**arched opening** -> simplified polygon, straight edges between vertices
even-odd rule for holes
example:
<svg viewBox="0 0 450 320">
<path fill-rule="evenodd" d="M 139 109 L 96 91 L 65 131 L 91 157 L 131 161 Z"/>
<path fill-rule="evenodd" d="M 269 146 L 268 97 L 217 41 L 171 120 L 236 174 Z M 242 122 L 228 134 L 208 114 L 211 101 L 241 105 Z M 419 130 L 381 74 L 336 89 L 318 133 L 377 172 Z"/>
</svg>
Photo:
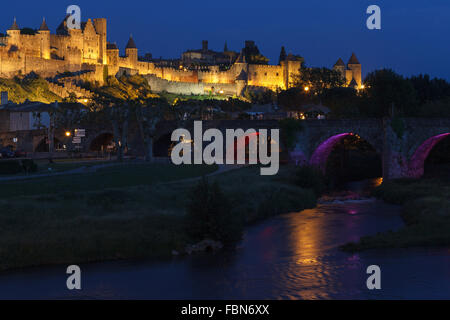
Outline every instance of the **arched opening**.
<svg viewBox="0 0 450 320">
<path fill-rule="evenodd" d="M 171 141 L 171 133 L 166 133 L 168 134 L 163 135 L 153 142 L 153 155 L 156 157 L 170 157 L 171 151 L 173 147 L 178 143 L 176 142 Z"/>
<path fill-rule="evenodd" d="M 113 151 L 114 147 L 115 147 L 113 139 L 113 134 L 109 133 L 102 133 L 92 140 L 90 144 L 89 149 L 90 151 L 101 152 L 109 152 Z"/>
<path fill-rule="evenodd" d="M 411 177 L 420 178 L 426 172 L 432 175 L 441 174 L 446 170 L 442 170 L 450 163 L 450 133 L 444 133 L 429 138 L 419 146 L 409 161 L 409 172 Z"/>
<path fill-rule="evenodd" d="M 48 138 L 43 138 L 38 144 L 35 149 L 34 152 L 49 152 L 49 147 Z M 55 138 L 54 139 L 54 150 L 63 149 L 63 144 L 59 139 Z"/>
<path fill-rule="evenodd" d="M 267 151 L 267 156 L 270 157 L 276 144 L 280 152 L 280 147 L 275 139 L 272 139 L 269 134 L 266 141 L 260 141 L 260 132 L 252 132 L 237 138 L 234 138 L 234 142 L 230 143 L 226 142 L 228 144 L 225 151 L 225 155 L 227 162 L 232 162 L 237 163 L 239 153 L 243 153 L 245 162 L 247 164 L 249 164 L 250 159 L 254 159 L 259 163 L 259 150 L 261 147 L 265 147 Z M 228 151 L 232 147 L 234 151 L 234 157 L 231 159 L 228 158 Z"/>
<path fill-rule="evenodd" d="M 331 137 L 320 144 L 314 152 L 310 160 L 310 165 L 318 167 L 330 180 L 338 184 L 349 182 L 382 177 L 382 161 L 380 155 L 371 144 L 357 134 L 351 133 L 343 133 Z"/>
</svg>

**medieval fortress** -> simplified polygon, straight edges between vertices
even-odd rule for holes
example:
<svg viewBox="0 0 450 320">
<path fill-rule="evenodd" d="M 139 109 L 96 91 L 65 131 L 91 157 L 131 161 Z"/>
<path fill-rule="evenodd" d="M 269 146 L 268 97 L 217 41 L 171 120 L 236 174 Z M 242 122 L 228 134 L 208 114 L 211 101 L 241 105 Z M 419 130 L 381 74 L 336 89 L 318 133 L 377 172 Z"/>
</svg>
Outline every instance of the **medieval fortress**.
<svg viewBox="0 0 450 320">
<path fill-rule="evenodd" d="M 139 74 L 146 76 L 153 91 L 164 91 L 181 94 L 203 94 L 213 92 L 229 95 L 241 95 L 245 87 L 268 88 L 272 90 L 289 88 L 298 74 L 302 62 L 290 54 L 277 65 L 252 64 L 247 62 L 243 52 L 235 53 L 224 48 L 224 52 L 215 52 L 208 49 L 207 41 L 203 41 L 203 47 L 199 50 L 191 50 L 184 53 L 180 64 L 175 66 L 156 60 L 145 58 L 139 58 L 137 47 L 131 35 L 125 49 L 125 56 L 120 56 L 118 45 L 107 41 L 107 22 L 106 18 L 89 19 L 81 25 L 80 29 L 67 28 L 66 18 L 58 27 L 55 34 L 51 33 L 44 19 L 38 30 L 29 32 L 20 29 L 15 19 L 11 27 L 6 31 L 6 35 L 0 35 L 0 76 L 9 78 L 21 74 L 36 73 L 45 78 L 53 78 L 68 72 L 78 74 L 86 80 L 94 80 L 102 83 L 106 76 L 127 75 Z M 348 85 L 357 88 L 361 87 L 361 65 L 354 53 L 346 65 L 340 58 L 333 68 L 340 72 Z M 182 62 L 207 61 L 207 68 L 186 68 Z M 229 61 L 227 68 L 218 62 Z M 246 41 L 250 46 L 253 41 Z"/>
</svg>

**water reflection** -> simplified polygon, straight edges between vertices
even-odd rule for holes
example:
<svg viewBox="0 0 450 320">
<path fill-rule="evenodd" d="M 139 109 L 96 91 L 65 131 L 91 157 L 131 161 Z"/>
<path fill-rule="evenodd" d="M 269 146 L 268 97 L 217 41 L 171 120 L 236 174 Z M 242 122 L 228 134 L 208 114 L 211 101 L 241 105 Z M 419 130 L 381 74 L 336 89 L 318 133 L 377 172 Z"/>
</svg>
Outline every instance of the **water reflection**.
<svg viewBox="0 0 450 320">
<path fill-rule="evenodd" d="M 311 210 L 283 215 L 248 229 L 243 242 L 237 250 L 187 257 L 178 257 L 166 262 L 131 261 L 82 265 L 83 275 L 82 292 L 69 292 L 65 287 L 66 276 L 64 266 L 60 267 L 30 269 L 16 272 L 0 273 L 0 298 L 74 298 L 119 299 L 123 298 L 146 299 L 313 299 L 418 298 L 450 299 L 450 252 L 447 248 L 435 249 L 420 249 L 378 250 L 354 254 L 342 252 L 337 248 L 346 242 L 356 240 L 361 236 L 401 227 L 402 222 L 399 216 L 399 207 L 389 205 L 373 200 L 343 202 L 322 204 Z M 380 265 L 382 272 L 382 291 L 369 291 L 365 285 L 367 277 L 366 268 L 372 264 Z"/>
</svg>

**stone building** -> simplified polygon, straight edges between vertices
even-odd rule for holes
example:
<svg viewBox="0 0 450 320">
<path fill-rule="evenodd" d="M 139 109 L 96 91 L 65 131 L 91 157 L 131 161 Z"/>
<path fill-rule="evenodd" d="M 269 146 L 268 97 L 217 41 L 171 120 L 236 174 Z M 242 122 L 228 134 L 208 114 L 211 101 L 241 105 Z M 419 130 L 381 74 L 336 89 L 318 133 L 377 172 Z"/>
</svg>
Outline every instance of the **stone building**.
<svg viewBox="0 0 450 320">
<path fill-rule="evenodd" d="M 107 22 L 106 18 L 89 19 L 81 24 L 80 29 L 67 28 L 67 16 L 56 29 L 56 33 L 52 34 L 45 20 L 35 32 L 24 32 L 15 20 L 4 36 L 0 36 L 0 77 L 12 77 L 18 74 L 36 73 L 43 77 L 52 77 L 65 72 L 83 72 L 85 79 L 103 82 L 105 76 L 128 75 L 138 74 L 146 76 L 153 90 L 187 94 L 202 94 L 212 92 L 218 92 L 228 95 L 241 94 L 246 87 L 264 87 L 272 90 L 285 89 L 291 86 L 294 78 L 300 73 L 301 61 L 290 54 L 277 65 L 252 64 L 246 61 L 245 54 L 229 51 L 225 45 L 224 52 L 216 52 L 208 49 L 208 41 L 203 41 L 202 49 L 186 51 L 182 57 L 183 64 L 206 63 L 208 68 L 181 68 L 154 62 L 150 59 L 139 59 L 138 46 L 131 35 L 125 47 L 125 55 L 121 57 L 118 45 L 107 41 Z M 361 86 L 361 65 L 353 54 L 346 67 L 340 59 L 334 67 L 344 75 L 349 86 L 354 78 L 358 87 Z M 245 50 L 254 43 L 246 40 Z M 227 68 L 223 68 L 224 63 L 228 64 Z"/>
<path fill-rule="evenodd" d="M 347 85 L 356 89 L 361 89 L 362 85 L 361 65 L 354 52 L 351 56 L 346 66 L 340 57 L 333 67 L 333 69 L 340 72 Z"/>
</svg>

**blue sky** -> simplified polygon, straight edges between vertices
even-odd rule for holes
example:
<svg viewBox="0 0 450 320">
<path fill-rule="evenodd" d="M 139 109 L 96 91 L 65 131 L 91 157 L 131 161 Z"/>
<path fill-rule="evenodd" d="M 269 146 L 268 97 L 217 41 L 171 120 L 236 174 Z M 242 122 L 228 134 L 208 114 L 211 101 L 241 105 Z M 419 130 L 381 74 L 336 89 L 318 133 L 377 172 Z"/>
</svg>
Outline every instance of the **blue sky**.
<svg viewBox="0 0 450 320">
<path fill-rule="evenodd" d="M 186 49 L 200 48 L 202 39 L 208 39 L 212 49 L 222 50 L 226 40 L 230 49 L 240 50 L 245 40 L 255 40 L 262 53 L 269 57 L 272 63 L 277 63 L 280 47 L 284 45 L 287 51 L 304 56 L 308 66 L 332 66 L 340 56 L 346 62 L 354 50 L 363 66 L 363 74 L 385 66 L 405 75 L 424 73 L 450 80 L 450 0 L 416 0 L 374 1 L 358 0 L 284 1 L 206 0 L 177 1 L 149 0 L 145 1 L 129 0 L 125 1 L 77 0 L 72 2 L 23 0 L 5 4 L 0 12 L 0 29 L 3 33 L 16 17 L 20 27 L 38 27 L 44 15 L 53 33 L 64 16 L 68 5 L 77 3 L 82 9 L 82 20 L 97 17 L 108 18 L 108 40 L 118 44 L 122 50 L 130 34 L 134 37 L 141 54 L 151 52 L 154 57 L 178 57 Z M 382 30 L 369 31 L 366 27 L 366 9 L 371 3 L 381 7 L 382 21 Z"/>
</svg>

